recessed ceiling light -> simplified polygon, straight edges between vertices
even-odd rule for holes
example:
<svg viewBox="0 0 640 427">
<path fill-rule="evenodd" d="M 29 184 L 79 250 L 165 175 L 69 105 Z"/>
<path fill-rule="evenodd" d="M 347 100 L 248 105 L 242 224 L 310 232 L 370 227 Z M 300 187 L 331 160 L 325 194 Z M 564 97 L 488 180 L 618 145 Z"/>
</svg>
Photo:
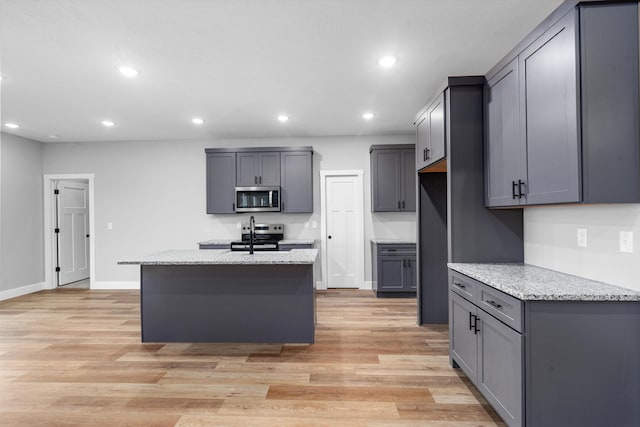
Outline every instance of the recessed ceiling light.
<svg viewBox="0 0 640 427">
<path fill-rule="evenodd" d="M 135 68 L 128 66 L 123 65 L 118 68 L 119 72 L 125 76 L 130 78 L 137 77 L 139 73 Z"/>
<path fill-rule="evenodd" d="M 277 117 L 277 119 L 281 122 L 287 122 L 289 119 L 290 118 L 286 115 L 282 114 Z"/>
<path fill-rule="evenodd" d="M 199 125 L 203 124 L 204 122 L 204 120 L 203 119 L 198 117 L 194 117 L 192 120 L 193 123 Z"/>
<path fill-rule="evenodd" d="M 18 124 L 7 122 L 6 124 L 5 122 L 5 127 L 12 129 L 16 129 L 20 127 Z"/>
<path fill-rule="evenodd" d="M 56 134 L 50 134 L 47 136 L 51 139 L 57 139 L 60 137 Z"/>
<path fill-rule="evenodd" d="M 106 127 L 112 127 L 116 124 L 112 121 L 108 120 L 104 120 L 100 123 Z"/>
<path fill-rule="evenodd" d="M 380 58 L 378 62 L 379 65 L 384 68 L 388 68 L 393 66 L 397 61 L 397 59 L 393 56 L 385 56 L 381 58 Z"/>
<path fill-rule="evenodd" d="M 374 114 L 370 112 L 365 112 L 367 113 L 362 114 L 362 116 L 365 120 L 369 120 L 373 119 L 374 115 Z"/>
</svg>

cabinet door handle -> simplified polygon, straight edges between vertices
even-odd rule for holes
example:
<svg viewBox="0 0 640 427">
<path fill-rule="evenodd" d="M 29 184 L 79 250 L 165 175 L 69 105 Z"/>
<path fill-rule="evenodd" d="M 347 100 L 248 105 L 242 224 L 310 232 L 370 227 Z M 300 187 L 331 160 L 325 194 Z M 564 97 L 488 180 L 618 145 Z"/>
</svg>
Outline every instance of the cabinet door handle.
<svg viewBox="0 0 640 427">
<path fill-rule="evenodd" d="M 402 208 L 405 209 L 405 201 L 402 201 Z"/>
<path fill-rule="evenodd" d="M 474 315 L 474 321 L 473 330 L 475 335 L 477 335 L 480 330 L 478 327 L 478 323 L 480 319 L 479 318 L 478 316 Z"/>
<path fill-rule="evenodd" d="M 426 150 L 426 160 L 429 160 L 430 156 L 429 155 L 429 150 L 430 152 L 429 148 L 424 149 Z"/>
<path fill-rule="evenodd" d="M 259 176 L 259 184 L 262 184 L 262 176 Z"/>
<path fill-rule="evenodd" d="M 427 148 L 426 148 L 424 149 L 423 150 L 423 161 L 426 161 L 428 157 L 427 156 Z"/>
<path fill-rule="evenodd" d="M 470 312 L 469 313 L 469 330 L 474 330 L 474 322 L 473 320 L 475 316 Z"/>
<path fill-rule="evenodd" d="M 232 203 L 232 209 L 235 213 L 236 208 L 235 210 L 235 203 Z"/>
<path fill-rule="evenodd" d="M 516 194 L 516 189 L 518 185 L 515 181 L 512 181 L 512 199 L 515 199 L 520 197 Z"/>
<path fill-rule="evenodd" d="M 254 184 L 257 184 L 258 182 L 258 177 L 256 176 L 254 176 Z"/>
<path fill-rule="evenodd" d="M 465 288 L 466 290 L 466 285 L 459 283 L 455 283 L 454 281 L 454 286 L 456 286 L 464 290 Z"/>
<path fill-rule="evenodd" d="M 520 180 L 518 180 L 518 198 L 520 198 L 524 197 L 525 193 L 522 190 L 522 186 L 525 185 L 524 181 Z"/>
<path fill-rule="evenodd" d="M 398 203 L 398 208 L 400 211 L 401 207 L 401 202 L 400 201 L 396 202 Z"/>
<path fill-rule="evenodd" d="M 496 308 L 497 309 L 502 309 L 502 305 L 492 300 L 486 300 L 486 304 L 487 303 L 492 306 Z"/>
</svg>

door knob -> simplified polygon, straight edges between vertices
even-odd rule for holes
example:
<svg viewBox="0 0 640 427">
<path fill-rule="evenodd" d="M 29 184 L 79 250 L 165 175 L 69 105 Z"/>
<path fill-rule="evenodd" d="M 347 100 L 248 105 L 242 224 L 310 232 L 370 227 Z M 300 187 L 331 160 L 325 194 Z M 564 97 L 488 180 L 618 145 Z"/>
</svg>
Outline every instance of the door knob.
<svg viewBox="0 0 640 427">
<path fill-rule="evenodd" d="M 332 236 L 330 235 L 329 234 L 328 239 L 332 239 Z"/>
<path fill-rule="evenodd" d="M 88 234 L 86 234 L 86 237 L 88 238 L 91 236 Z"/>
</svg>

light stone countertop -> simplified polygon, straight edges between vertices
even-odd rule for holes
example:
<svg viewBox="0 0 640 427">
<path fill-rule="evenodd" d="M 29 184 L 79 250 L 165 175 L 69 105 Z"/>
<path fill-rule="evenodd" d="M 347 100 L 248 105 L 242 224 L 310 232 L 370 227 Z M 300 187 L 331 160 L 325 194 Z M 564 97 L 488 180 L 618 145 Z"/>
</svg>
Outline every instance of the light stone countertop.
<svg viewBox="0 0 640 427">
<path fill-rule="evenodd" d="M 198 245 L 229 245 L 235 240 L 231 239 L 211 239 L 213 240 L 201 241 L 203 242 L 198 242 Z"/>
<path fill-rule="evenodd" d="M 276 265 L 299 264 L 314 264 L 317 257 L 318 249 L 294 249 L 290 251 L 268 251 L 256 252 L 252 255 L 244 251 L 212 250 L 184 249 L 182 250 L 169 250 L 145 256 L 140 258 L 128 260 L 118 261 L 118 264 L 125 265 Z"/>
<path fill-rule="evenodd" d="M 521 300 L 530 301 L 542 300 L 575 301 L 640 301 L 640 292 L 576 276 L 526 264 L 485 264 L 463 263 L 448 263 L 449 268 Z"/>
<path fill-rule="evenodd" d="M 416 240 L 400 239 L 371 239 L 371 242 L 378 244 L 416 244 Z"/>
</svg>

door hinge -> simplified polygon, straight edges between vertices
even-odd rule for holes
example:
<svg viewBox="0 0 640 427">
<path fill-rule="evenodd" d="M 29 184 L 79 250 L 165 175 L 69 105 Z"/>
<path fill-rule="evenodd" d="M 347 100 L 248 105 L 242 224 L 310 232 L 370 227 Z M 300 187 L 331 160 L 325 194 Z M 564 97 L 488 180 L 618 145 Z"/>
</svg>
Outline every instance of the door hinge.
<svg viewBox="0 0 640 427">
<path fill-rule="evenodd" d="M 54 231 L 57 235 L 60 231 L 60 229 L 59 228 L 55 228 Z"/>
<path fill-rule="evenodd" d="M 60 272 L 61 270 L 61 268 L 60 267 L 56 267 L 55 270 L 56 272 Z"/>
<path fill-rule="evenodd" d="M 59 194 L 59 190 L 58 189 L 54 189 L 54 194 L 57 195 Z"/>
</svg>

